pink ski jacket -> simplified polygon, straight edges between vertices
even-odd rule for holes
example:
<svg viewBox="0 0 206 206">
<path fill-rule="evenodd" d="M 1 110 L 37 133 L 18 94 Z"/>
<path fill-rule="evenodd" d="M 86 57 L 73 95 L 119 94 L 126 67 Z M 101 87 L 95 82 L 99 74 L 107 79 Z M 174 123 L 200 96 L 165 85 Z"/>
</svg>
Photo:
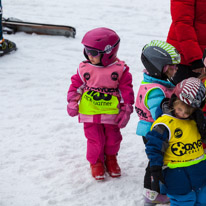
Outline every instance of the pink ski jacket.
<svg viewBox="0 0 206 206">
<path fill-rule="evenodd" d="M 79 67 L 76 74 L 71 77 L 71 84 L 67 96 L 67 100 L 71 107 L 71 102 L 79 102 L 79 122 L 88 122 L 110 124 L 118 124 L 114 121 L 119 112 L 121 105 L 127 104 L 134 105 L 134 95 L 132 81 L 132 76 L 127 65 L 122 61 L 118 60 L 112 64 L 105 67 L 101 66 L 93 65 L 87 61 L 80 63 Z M 103 109 L 99 110 L 95 108 L 89 108 L 91 104 L 87 104 L 91 102 L 94 104 L 101 104 Z M 105 100 L 109 100 L 109 103 L 105 103 L 104 99 Z M 114 105 L 114 106 L 110 108 L 110 105 Z M 111 104 L 110 101 L 114 101 Z M 97 102 L 101 99 L 102 101 Z"/>
</svg>

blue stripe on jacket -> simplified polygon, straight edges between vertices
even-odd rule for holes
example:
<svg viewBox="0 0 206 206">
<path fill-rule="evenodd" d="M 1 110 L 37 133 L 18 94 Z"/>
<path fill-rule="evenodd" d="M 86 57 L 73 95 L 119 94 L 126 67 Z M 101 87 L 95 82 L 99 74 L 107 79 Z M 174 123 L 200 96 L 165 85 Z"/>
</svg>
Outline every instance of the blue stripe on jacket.
<svg viewBox="0 0 206 206">
<path fill-rule="evenodd" d="M 148 97 L 147 104 L 149 108 L 153 119 L 156 120 L 156 115 L 155 115 L 157 107 L 161 104 L 162 101 L 165 97 L 164 92 L 163 94 L 162 90 L 157 88 L 158 89 L 154 89 L 149 93 Z M 150 130 L 152 124 L 153 123 L 142 120 L 141 119 L 138 123 L 136 131 L 136 134 L 141 136 L 145 136 Z M 173 88 L 174 86 L 171 82 L 155 78 L 150 76 L 145 73 L 143 75 L 143 80 L 144 82 L 153 83 L 157 83 L 162 85 L 168 88 Z"/>
</svg>

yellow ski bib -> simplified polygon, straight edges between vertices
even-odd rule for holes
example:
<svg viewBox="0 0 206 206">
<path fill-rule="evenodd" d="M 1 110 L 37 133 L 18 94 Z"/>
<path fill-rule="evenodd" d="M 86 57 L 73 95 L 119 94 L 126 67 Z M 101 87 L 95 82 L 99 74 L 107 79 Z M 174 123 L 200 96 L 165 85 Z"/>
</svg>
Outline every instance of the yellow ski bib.
<svg viewBox="0 0 206 206">
<path fill-rule="evenodd" d="M 164 165 L 166 165 L 170 167 L 170 168 L 181 167 L 189 166 L 197 163 L 205 159 L 204 152 L 200 135 L 197 128 L 196 123 L 194 120 L 186 120 L 180 119 L 164 114 L 153 123 L 152 128 L 158 124 L 162 124 L 167 127 L 170 134 L 169 141 L 169 146 L 166 151 L 164 155 Z"/>
<path fill-rule="evenodd" d="M 117 97 L 112 95 L 98 92 L 94 91 L 86 91 L 82 96 L 79 106 L 79 113 L 87 115 L 106 114 L 118 114 L 119 112 L 118 106 L 119 102 Z"/>
</svg>

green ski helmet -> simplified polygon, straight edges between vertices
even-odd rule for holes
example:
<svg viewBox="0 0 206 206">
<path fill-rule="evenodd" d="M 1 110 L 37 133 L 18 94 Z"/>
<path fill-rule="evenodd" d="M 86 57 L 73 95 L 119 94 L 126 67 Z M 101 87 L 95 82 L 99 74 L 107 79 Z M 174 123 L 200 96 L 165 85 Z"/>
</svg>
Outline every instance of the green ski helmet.
<svg viewBox="0 0 206 206">
<path fill-rule="evenodd" d="M 158 78 L 162 78 L 162 73 L 164 66 L 169 65 L 179 64 L 181 59 L 179 54 L 175 47 L 174 47 L 170 44 L 160 40 L 154 40 L 147 44 L 145 45 L 142 51 L 141 58 L 141 60 L 147 71 L 148 71 L 149 75 Z"/>
</svg>

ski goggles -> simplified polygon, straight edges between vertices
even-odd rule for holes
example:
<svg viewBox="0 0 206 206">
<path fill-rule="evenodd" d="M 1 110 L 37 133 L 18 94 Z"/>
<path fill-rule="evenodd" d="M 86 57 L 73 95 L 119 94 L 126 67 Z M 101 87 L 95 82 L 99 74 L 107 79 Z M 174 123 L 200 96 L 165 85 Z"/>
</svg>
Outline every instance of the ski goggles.
<svg viewBox="0 0 206 206">
<path fill-rule="evenodd" d="M 112 49 L 116 47 L 120 41 L 120 38 L 113 46 L 109 46 L 108 48 L 103 51 L 98 50 L 96 49 L 90 48 L 86 46 L 84 46 L 86 54 L 89 55 L 94 56 L 92 57 L 96 57 L 102 54 L 107 53 L 109 53 L 113 50 Z"/>
<path fill-rule="evenodd" d="M 174 69 L 177 69 L 177 65 L 175 64 L 171 64 L 173 65 L 168 65 L 164 66 L 163 71 L 164 74 L 169 68 L 176 70 Z"/>
<path fill-rule="evenodd" d="M 89 48 L 85 46 L 84 49 L 85 47 L 85 52 L 87 55 L 91 55 L 92 57 L 96 57 L 104 53 L 105 53 L 105 52 L 90 48 Z"/>
<path fill-rule="evenodd" d="M 178 68 L 177 67 L 177 64 L 172 64 L 174 65 L 169 65 L 169 68 L 174 69 Z"/>
</svg>

